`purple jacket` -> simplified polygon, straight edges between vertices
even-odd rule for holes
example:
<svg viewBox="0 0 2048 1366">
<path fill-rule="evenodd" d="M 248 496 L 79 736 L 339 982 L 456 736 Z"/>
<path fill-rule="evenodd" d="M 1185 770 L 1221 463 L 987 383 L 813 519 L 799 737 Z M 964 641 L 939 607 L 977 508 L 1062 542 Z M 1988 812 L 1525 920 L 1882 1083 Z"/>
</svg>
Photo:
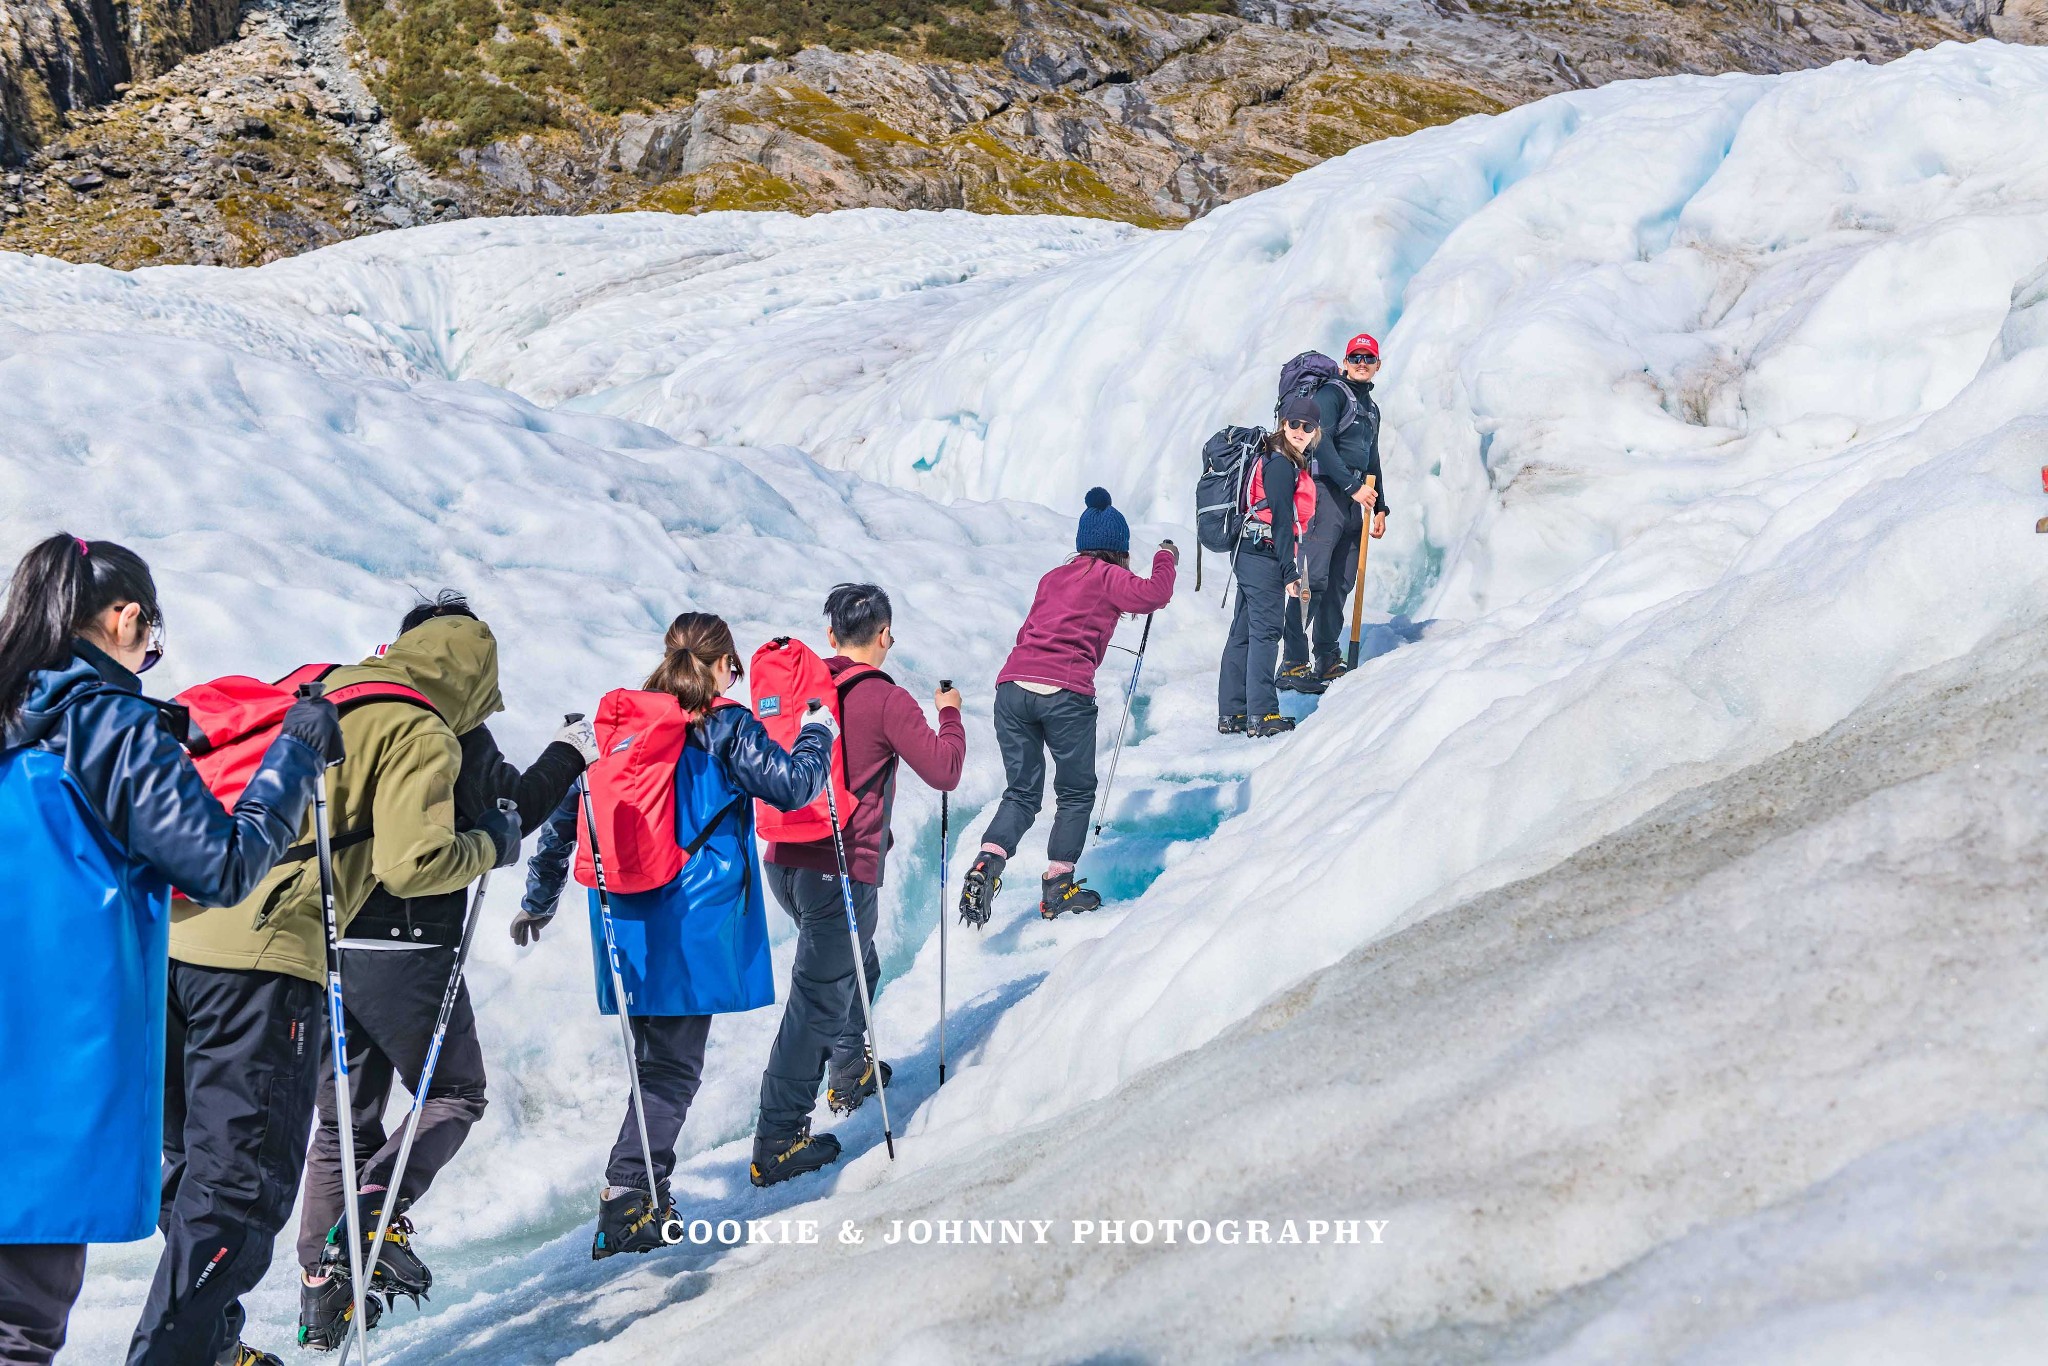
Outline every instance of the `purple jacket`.
<svg viewBox="0 0 2048 1366">
<path fill-rule="evenodd" d="M 1089 556 L 1077 556 L 1042 577 L 1031 608 L 997 681 L 1041 683 L 1093 697 L 1096 675 L 1121 615 L 1151 613 L 1167 605 L 1174 590 L 1176 561 L 1172 553 L 1161 548 L 1155 555 L 1149 580 Z"/>
</svg>

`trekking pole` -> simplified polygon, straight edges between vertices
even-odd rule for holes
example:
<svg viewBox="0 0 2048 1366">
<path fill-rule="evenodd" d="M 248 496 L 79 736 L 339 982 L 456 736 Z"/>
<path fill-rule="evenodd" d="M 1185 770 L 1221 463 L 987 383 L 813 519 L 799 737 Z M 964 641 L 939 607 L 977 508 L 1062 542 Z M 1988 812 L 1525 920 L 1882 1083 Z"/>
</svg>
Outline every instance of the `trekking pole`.
<svg viewBox="0 0 2048 1366">
<path fill-rule="evenodd" d="M 939 928 L 941 945 L 940 972 L 939 1056 L 938 1061 L 939 1083 L 942 1087 L 946 1079 L 946 1062 L 947 902 L 949 851 L 949 793 L 941 791 L 941 844 L 939 854 Z M 941 690 L 951 690 L 951 679 L 941 679 Z"/>
<path fill-rule="evenodd" d="M 1102 819 L 1095 823 L 1095 833 L 1099 838 L 1107 815 L 1109 798 L 1112 794 L 1121 750 L 1129 722 L 1136 690 L 1153 620 L 1153 614 L 1147 614 L 1130 681 L 1126 690 L 1124 711 L 1112 757 L 1112 763 L 1101 801 Z"/>
<path fill-rule="evenodd" d="M 316 852 L 325 936 L 330 1036 L 335 1065 L 336 1126 L 338 1131 L 345 1203 L 345 1225 L 348 1237 L 354 1335 L 361 1341 L 363 1362 L 368 1366 L 365 1312 L 366 1288 L 362 1273 L 362 1249 L 354 1147 L 352 1092 L 348 1066 L 341 950 L 336 906 L 331 835 L 326 797 L 326 774 L 322 773 L 313 793 Z M 324 685 L 314 681 L 298 688 L 299 697 L 312 698 L 324 695 Z"/>
<path fill-rule="evenodd" d="M 445 988 L 428 1049 L 414 1090 L 413 1103 L 387 1190 L 389 1194 L 380 1213 L 364 1275 L 373 1282 L 382 1247 L 423 1114 L 424 1099 L 428 1094 L 462 982 L 476 924 L 479 920 L 490 875 L 488 868 L 478 879 L 465 921 L 454 964 Z M 515 801 L 500 797 L 495 804 L 501 813 L 514 814 L 518 810 Z M 347 1366 L 346 1343 L 338 1366 Z"/>
<path fill-rule="evenodd" d="M 1361 538 L 1350 627 L 1350 635 L 1347 659 L 1347 669 L 1357 669 L 1360 660 L 1363 600 L 1373 512 L 1368 512 Z M 1376 488 L 1376 476 L 1367 475 L 1365 482 L 1367 488 Z"/>
<path fill-rule="evenodd" d="M 646 1124 L 635 1048 L 627 1013 L 628 1004 L 597 834 L 595 811 L 587 776 L 581 782 L 582 804 L 588 829 L 603 934 L 629 1076 L 631 1095 L 651 1201 L 650 1213 L 658 1218 L 661 1206 Z"/>
<path fill-rule="evenodd" d="M 1203 546 L 1198 536 L 1197 545 L 1195 590 L 1198 594 L 1202 589 L 1203 566 Z"/>
<path fill-rule="evenodd" d="M 836 805 L 836 797 L 828 768 L 825 787 L 842 892 L 842 900 L 850 935 L 858 992 L 864 1018 L 888 1154 L 891 1161 L 895 1160 L 892 1129 L 887 1108 L 886 1090 L 881 1071 L 881 1052 L 875 1029 L 857 917 L 852 893 L 849 866 Z M 806 712 L 815 713 L 823 707 L 819 700 L 811 698 Z"/>
</svg>

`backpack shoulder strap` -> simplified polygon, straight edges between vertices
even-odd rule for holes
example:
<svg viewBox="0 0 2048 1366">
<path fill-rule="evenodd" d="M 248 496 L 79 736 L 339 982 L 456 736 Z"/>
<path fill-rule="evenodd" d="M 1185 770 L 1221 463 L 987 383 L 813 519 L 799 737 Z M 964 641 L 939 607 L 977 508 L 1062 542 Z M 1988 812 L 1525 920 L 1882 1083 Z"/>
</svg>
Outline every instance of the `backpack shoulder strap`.
<svg viewBox="0 0 2048 1366">
<path fill-rule="evenodd" d="M 346 684 L 328 691 L 325 695 L 339 710 L 349 710 L 359 706 L 377 702 L 397 702 L 421 708 L 438 716 L 438 711 L 425 695 L 409 685 L 372 680 L 351 684 Z"/>
</svg>

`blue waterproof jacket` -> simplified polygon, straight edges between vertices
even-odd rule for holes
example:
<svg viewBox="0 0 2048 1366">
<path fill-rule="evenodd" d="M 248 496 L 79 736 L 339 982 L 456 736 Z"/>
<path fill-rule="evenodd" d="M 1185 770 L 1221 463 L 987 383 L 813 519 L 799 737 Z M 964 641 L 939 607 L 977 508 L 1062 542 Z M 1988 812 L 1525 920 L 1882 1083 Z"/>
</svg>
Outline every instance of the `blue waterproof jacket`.
<svg viewBox="0 0 2048 1366">
<path fill-rule="evenodd" d="M 830 732 L 820 726 L 804 727 L 793 750 L 783 751 L 744 706 L 721 706 L 693 728 L 677 767 L 677 841 L 686 848 L 711 831 L 670 884 L 649 892 L 609 895 L 629 1015 L 682 1016 L 746 1011 L 774 1003 L 775 996 L 751 800 L 757 798 L 787 811 L 803 807 L 822 791 L 830 755 Z M 532 860 L 523 908 L 529 915 L 552 916 L 567 876 L 575 841 L 580 790 L 567 796 L 547 822 Z M 589 895 L 596 989 L 601 1014 L 616 1013 L 598 897 L 594 889 Z"/>
<path fill-rule="evenodd" d="M 299 740 L 279 738 L 232 815 L 206 788 L 180 745 L 183 712 L 140 697 L 138 679 L 97 648 L 78 641 L 65 665 L 32 674 L 25 704 L 0 738 L 0 1104 L 0 1243 L 76 1243 L 138 1240 L 154 1230 L 158 1213 L 162 1146 L 169 890 L 173 886 L 202 905 L 230 905 L 246 897 L 293 841 L 321 770 L 319 755 Z"/>
</svg>

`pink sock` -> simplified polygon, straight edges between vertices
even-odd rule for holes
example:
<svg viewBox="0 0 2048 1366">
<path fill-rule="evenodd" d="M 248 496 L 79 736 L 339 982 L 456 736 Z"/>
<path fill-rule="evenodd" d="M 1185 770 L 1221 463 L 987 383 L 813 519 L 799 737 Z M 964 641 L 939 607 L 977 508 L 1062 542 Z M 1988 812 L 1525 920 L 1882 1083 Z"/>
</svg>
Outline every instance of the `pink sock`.
<svg viewBox="0 0 2048 1366">
<path fill-rule="evenodd" d="M 1009 856 L 1007 851 L 991 843 L 984 843 L 979 852 L 995 854 L 1000 857 L 1007 859 Z"/>
<path fill-rule="evenodd" d="M 1076 864 L 1071 862 L 1051 862 L 1043 875 L 1043 879 L 1051 879 L 1063 875 L 1072 873 L 1076 869 Z"/>
</svg>

